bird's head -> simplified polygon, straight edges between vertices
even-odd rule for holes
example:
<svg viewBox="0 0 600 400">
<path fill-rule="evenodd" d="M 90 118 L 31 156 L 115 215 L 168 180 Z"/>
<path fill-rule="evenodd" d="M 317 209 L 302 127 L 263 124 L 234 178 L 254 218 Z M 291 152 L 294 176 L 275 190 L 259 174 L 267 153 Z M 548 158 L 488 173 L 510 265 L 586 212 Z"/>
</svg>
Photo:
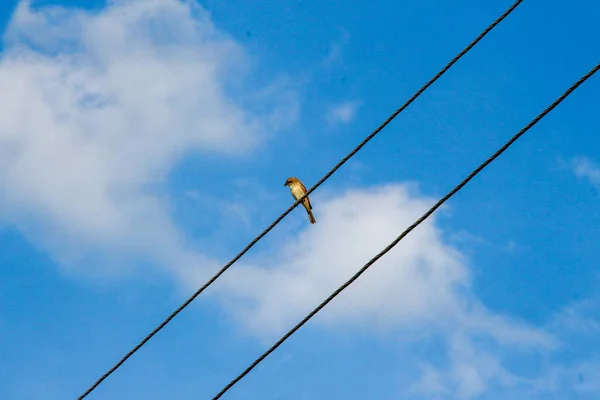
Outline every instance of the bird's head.
<svg viewBox="0 0 600 400">
<path fill-rule="evenodd" d="M 298 179 L 294 177 L 291 177 L 287 179 L 284 185 L 284 186 L 288 186 L 292 184 L 293 183 L 298 182 Z"/>
</svg>

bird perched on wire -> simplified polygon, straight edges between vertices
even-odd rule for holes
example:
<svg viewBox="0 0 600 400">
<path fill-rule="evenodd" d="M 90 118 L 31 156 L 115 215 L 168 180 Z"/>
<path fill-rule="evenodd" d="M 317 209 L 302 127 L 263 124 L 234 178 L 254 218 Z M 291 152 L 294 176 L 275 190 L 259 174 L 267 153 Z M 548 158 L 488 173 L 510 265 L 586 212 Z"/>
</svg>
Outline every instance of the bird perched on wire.
<svg viewBox="0 0 600 400">
<path fill-rule="evenodd" d="M 290 177 L 285 182 L 284 186 L 289 186 L 292 196 L 297 200 L 301 198 L 307 191 L 306 187 L 302 183 L 302 182 L 295 177 Z M 317 223 L 312 213 L 312 207 L 309 199 L 307 195 L 302 202 L 302 204 L 306 210 L 308 214 L 309 219 L 312 224 Z"/>
</svg>

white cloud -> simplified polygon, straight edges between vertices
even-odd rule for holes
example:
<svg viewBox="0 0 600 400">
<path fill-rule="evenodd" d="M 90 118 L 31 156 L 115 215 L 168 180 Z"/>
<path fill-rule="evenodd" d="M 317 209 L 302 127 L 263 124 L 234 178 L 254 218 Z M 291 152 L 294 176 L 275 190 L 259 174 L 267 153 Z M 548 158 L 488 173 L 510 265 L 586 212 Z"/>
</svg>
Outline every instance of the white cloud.
<svg viewBox="0 0 600 400">
<path fill-rule="evenodd" d="M 563 308 L 556 314 L 551 322 L 552 330 L 558 330 L 563 333 L 567 332 L 571 334 L 591 334 L 596 337 L 600 330 L 600 298 L 596 297 L 579 301 Z"/>
<path fill-rule="evenodd" d="M 259 101 L 252 104 L 274 112 L 254 111 L 231 94 L 242 89 L 239 76 L 247 72 L 248 57 L 241 47 L 214 27 L 205 12 L 196 3 L 173 0 L 118 0 L 95 12 L 58 7 L 32 8 L 26 0 L 19 4 L 5 34 L 5 47 L 0 64 L 0 180 L 0 218 L 19 227 L 32 240 L 55 254 L 64 264 L 74 265 L 102 257 L 143 259 L 158 264 L 196 265 L 201 261 L 211 263 L 207 258 L 189 249 L 168 215 L 168 200 L 161 191 L 161 184 L 172 169 L 187 154 L 200 151 L 232 156 L 249 151 L 275 126 L 279 126 L 285 109 L 298 113 L 292 96 L 271 88 L 268 93 L 258 93 Z M 283 107 L 264 107 L 281 102 Z"/>
<path fill-rule="evenodd" d="M 317 224 L 309 226 L 296 237 L 289 240 L 275 255 L 269 254 L 239 268 L 236 274 L 225 279 L 230 292 L 240 299 L 235 309 L 249 327 L 257 331 L 279 332 L 305 312 L 346 280 L 361 266 L 384 247 L 432 205 L 433 199 L 413 194 L 409 186 L 397 184 L 360 190 L 350 190 L 339 196 L 327 199 L 314 200 L 315 216 L 319 216 Z M 462 329 L 493 332 L 497 339 L 507 343 L 534 342 L 544 339 L 542 335 L 488 312 L 471 294 L 471 279 L 465 255 L 446 243 L 433 217 L 416 229 L 349 288 L 322 313 L 321 323 L 363 324 L 366 320 L 378 327 L 402 326 L 407 323 L 440 326 L 460 321 Z"/>
<path fill-rule="evenodd" d="M 600 187 L 600 167 L 587 157 L 578 157 L 573 160 L 572 164 L 573 170 L 575 174 L 578 178 L 584 178 L 590 181 L 592 185 Z"/>
<path fill-rule="evenodd" d="M 356 101 L 346 101 L 337 105 L 330 107 L 325 116 L 327 121 L 331 124 L 337 124 L 341 123 L 346 124 L 351 122 L 354 118 L 357 111 L 361 104 L 360 102 Z"/>
<path fill-rule="evenodd" d="M 360 330 L 396 332 L 407 343 L 420 342 L 437 336 L 444 342 L 449 361 L 443 365 L 425 365 L 423 379 L 413 390 L 425 392 L 455 393 L 460 398 L 471 398 L 485 391 L 490 384 L 512 385 L 519 380 L 505 369 L 495 351 L 519 351 L 527 349 L 551 349 L 555 344 L 553 338 L 543 331 L 490 311 L 476 298 L 471 289 L 471 279 L 466 257 L 446 242 L 433 217 L 421 225 L 316 316 L 314 323 L 333 329 L 343 327 Z M 404 184 L 350 191 L 329 199 L 313 199 L 314 212 L 318 222 L 291 239 L 280 249 L 238 266 L 235 273 L 223 277 L 216 290 L 234 318 L 243 326 L 244 330 L 266 338 L 278 335 L 290 328 L 345 281 L 432 205 L 432 200 L 415 194 Z"/>
</svg>

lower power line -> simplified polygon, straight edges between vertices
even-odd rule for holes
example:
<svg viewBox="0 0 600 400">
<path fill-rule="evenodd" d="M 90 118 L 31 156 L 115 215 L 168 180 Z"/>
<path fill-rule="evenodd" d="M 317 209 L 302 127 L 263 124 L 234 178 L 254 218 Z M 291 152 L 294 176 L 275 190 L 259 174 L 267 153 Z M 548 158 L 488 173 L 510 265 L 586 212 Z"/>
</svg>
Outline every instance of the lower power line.
<svg viewBox="0 0 600 400">
<path fill-rule="evenodd" d="M 289 338 L 337 296 L 355 281 L 370 267 L 400 242 L 407 235 L 430 216 L 442 205 L 465 186 L 471 180 L 505 151 L 526 132 L 557 106 L 577 88 L 600 69 L 600 64 L 598 64 L 575 83 L 540 114 L 516 134 L 497 151 L 474 170 L 462 181 L 441 199 L 422 216 L 410 226 L 385 248 L 368 262 L 352 277 L 335 291 L 271 347 L 259 357 L 247 368 L 220 391 L 212 400 L 216 400 L 222 397 L 223 395 Z"/>
</svg>

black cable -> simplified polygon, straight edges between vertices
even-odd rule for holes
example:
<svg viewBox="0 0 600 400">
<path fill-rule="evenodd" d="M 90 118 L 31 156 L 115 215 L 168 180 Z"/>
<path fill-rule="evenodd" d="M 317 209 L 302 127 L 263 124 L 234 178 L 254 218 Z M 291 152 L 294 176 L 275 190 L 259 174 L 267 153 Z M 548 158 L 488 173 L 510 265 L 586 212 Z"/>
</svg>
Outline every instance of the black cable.
<svg viewBox="0 0 600 400">
<path fill-rule="evenodd" d="M 245 376 L 270 354 L 298 330 L 338 295 L 355 281 L 372 265 L 395 246 L 416 227 L 423 222 L 430 216 L 443 204 L 461 189 L 480 172 L 498 157 L 526 132 L 551 111 L 584 82 L 600 69 L 600 63 L 575 83 L 548 107 L 515 135 L 490 157 L 481 164 L 453 189 L 443 197 L 421 217 L 403 232 L 383 250 L 370 260 L 352 277 L 335 291 L 270 348 L 253 362 L 252 364 L 220 391 L 212 400 L 217 400 L 233 386 Z"/>
<path fill-rule="evenodd" d="M 398 109 L 392 114 L 376 129 L 369 135 L 353 150 L 339 162 L 301 198 L 292 205 L 230 261 L 224 266 L 186 301 L 170 315 L 117 363 L 80 396 L 78 400 L 83 399 L 136 352 L 157 333 L 209 286 L 214 282 L 230 267 L 271 230 L 299 204 L 306 197 L 328 179 L 345 163 L 352 157 L 368 142 L 372 139 L 399 114 L 405 109 L 418 97 L 448 70 L 462 57 L 469 51 L 497 25 L 511 13 L 523 0 L 518 0 L 489 26 L 455 57 L 439 72 L 424 85 Z"/>
</svg>

